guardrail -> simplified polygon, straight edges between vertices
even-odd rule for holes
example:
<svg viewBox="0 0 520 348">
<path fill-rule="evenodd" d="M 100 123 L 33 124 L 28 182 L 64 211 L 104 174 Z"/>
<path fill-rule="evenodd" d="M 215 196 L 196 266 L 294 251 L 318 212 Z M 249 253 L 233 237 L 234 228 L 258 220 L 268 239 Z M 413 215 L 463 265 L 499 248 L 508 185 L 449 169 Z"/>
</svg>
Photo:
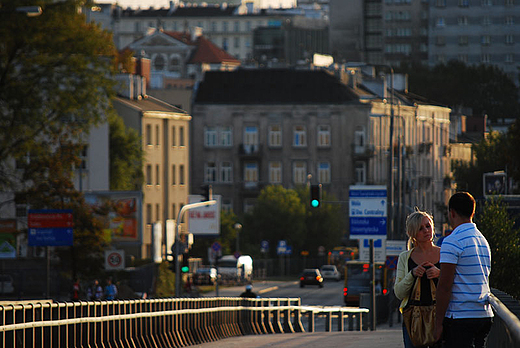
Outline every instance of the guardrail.
<svg viewBox="0 0 520 348">
<path fill-rule="evenodd" d="M 1 347 L 151 347 L 178 347 L 199 344 L 238 335 L 301 332 L 305 331 L 301 321 L 303 315 L 308 317 L 308 331 L 314 332 L 316 318 L 326 318 L 326 331 L 332 331 L 332 320 L 336 317 L 338 330 L 344 331 L 346 318 L 348 330 L 362 330 L 369 309 L 359 308 L 301 306 L 300 298 L 273 298 L 251 299 L 218 297 L 190 299 L 174 298 L 139 300 L 60 302 L 25 302 L 0 305 L 0 343 Z"/>
<path fill-rule="evenodd" d="M 488 347 L 493 348 L 495 347 L 520 348 L 520 321 L 517 316 L 520 311 L 520 304 L 510 296 L 500 291 L 493 289 L 493 294 L 490 295 L 489 300 L 495 315 L 493 324 L 488 337 Z M 502 301 L 511 302 L 507 307 Z M 517 315 L 513 314 L 511 310 L 517 311 Z"/>
</svg>

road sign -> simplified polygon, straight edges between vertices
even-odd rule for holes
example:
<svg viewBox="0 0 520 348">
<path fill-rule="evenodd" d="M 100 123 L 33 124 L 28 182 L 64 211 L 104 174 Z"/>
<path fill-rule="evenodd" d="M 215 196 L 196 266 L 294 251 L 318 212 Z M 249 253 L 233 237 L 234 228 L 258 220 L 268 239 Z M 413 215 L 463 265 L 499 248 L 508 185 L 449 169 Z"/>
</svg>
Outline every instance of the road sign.
<svg viewBox="0 0 520 348">
<path fill-rule="evenodd" d="M 287 244 L 285 240 L 279 240 L 278 243 L 277 250 L 277 254 L 280 255 L 284 255 L 286 251 Z"/>
<path fill-rule="evenodd" d="M 269 242 L 266 240 L 262 240 L 261 243 L 261 251 L 262 253 L 266 253 L 269 249 Z"/>
<path fill-rule="evenodd" d="M 0 259 L 15 258 L 16 256 L 16 249 L 6 241 L 5 241 L 1 244 L 0 245 Z"/>
<path fill-rule="evenodd" d="M 318 256 L 324 256 L 325 254 L 326 249 L 325 248 L 324 246 L 319 246 L 318 249 Z"/>
<path fill-rule="evenodd" d="M 105 270 L 121 270 L 125 268 L 124 250 L 105 250 Z"/>
<path fill-rule="evenodd" d="M 397 267 L 398 260 L 398 256 L 387 256 L 385 264 L 385 267 L 388 269 L 396 269 Z"/>
<path fill-rule="evenodd" d="M 374 242 L 374 261 L 379 262 L 385 262 L 386 258 L 386 250 L 385 245 L 386 240 L 380 239 L 375 239 Z M 365 240 L 360 240 L 359 245 L 359 261 L 370 261 L 370 243 L 369 239 L 363 239 Z"/>
<path fill-rule="evenodd" d="M 197 236 L 203 235 L 208 236 L 213 235 L 215 236 L 220 234 L 220 209 L 221 196 L 213 195 L 212 199 L 217 201 L 217 204 L 191 209 L 187 212 L 188 220 L 188 231 Z M 203 197 L 200 195 L 189 195 L 189 203 L 196 203 L 202 201 Z"/>
<path fill-rule="evenodd" d="M 387 240 L 386 243 L 386 255 L 389 256 L 399 256 L 401 252 L 407 250 L 406 247 L 407 242 L 403 240 Z"/>
<path fill-rule="evenodd" d="M 28 215 L 28 225 L 29 229 L 28 238 L 28 246 L 69 246 L 73 245 L 73 219 L 72 210 L 68 209 L 66 210 L 29 210 Z"/>
<path fill-rule="evenodd" d="M 212 245 L 211 247 L 213 251 L 217 252 L 221 250 L 221 244 L 217 241 L 215 241 Z"/>
<path fill-rule="evenodd" d="M 292 246 L 286 246 L 285 254 L 287 255 L 291 255 L 292 253 Z"/>
<path fill-rule="evenodd" d="M 387 231 L 387 191 L 385 186 L 375 185 L 351 185 L 349 191 L 349 209 L 350 239 L 386 239 Z"/>
</svg>

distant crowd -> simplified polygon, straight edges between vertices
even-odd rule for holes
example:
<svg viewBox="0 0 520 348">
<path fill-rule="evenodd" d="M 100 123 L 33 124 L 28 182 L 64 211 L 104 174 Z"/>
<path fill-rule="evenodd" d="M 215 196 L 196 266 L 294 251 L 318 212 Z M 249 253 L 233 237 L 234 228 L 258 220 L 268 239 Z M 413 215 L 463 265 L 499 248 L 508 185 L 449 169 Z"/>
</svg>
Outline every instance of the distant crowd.
<svg viewBox="0 0 520 348">
<path fill-rule="evenodd" d="M 108 278 L 104 287 L 103 287 L 96 278 L 91 284 L 88 284 L 85 289 L 82 286 L 79 279 L 76 280 L 72 286 L 71 297 L 72 300 L 75 301 L 86 299 L 87 301 L 104 300 L 112 300 L 116 299 L 118 294 L 118 290 L 117 286 L 113 282 L 111 278 Z"/>
</svg>

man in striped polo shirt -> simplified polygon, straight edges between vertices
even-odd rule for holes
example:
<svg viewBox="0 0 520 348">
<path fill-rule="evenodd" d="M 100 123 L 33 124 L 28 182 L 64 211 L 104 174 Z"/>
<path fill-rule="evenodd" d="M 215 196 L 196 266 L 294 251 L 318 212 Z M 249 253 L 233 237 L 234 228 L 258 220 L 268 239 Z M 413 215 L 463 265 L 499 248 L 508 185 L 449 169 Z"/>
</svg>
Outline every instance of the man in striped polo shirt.
<svg viewBox="0 0 520 348">
<path fill-rule="evenodd" d="M 443 240 L 440 255 L 441 270 L 437 290 L 436 325 L 435 337 L 443 340 L 443 347 L 454 347 L 458 348 L 473 347 L 484 347 L 492 324 L 493 313 L 488 298 L 490 293 L 489 278 L 491 267 L 491 254 L 488 242 L 472 221 L 475 210 L 475 201 L 471 194 L 464 192 L 457 192 L 450 199 L 448 204 L 449 216 L 449 221 L 453 228 L 453 232 Z"/>
</svg>

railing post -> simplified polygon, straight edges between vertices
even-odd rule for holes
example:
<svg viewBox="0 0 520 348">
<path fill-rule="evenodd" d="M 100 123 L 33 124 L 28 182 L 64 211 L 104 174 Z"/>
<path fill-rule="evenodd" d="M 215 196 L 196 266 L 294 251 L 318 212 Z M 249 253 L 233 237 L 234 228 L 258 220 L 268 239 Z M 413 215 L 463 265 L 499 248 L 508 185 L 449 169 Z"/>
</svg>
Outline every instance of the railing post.
<svg viewBox="0 0 520 348">
<path fill-rule="evenodd" d="M 338 315 L 338 330 L 339 332 L 343 332 L 344 330 L 344 324 L 343 311 L 340 309 L 339 308 Z"/>
<path fill-rule="evenodd" d="M 307 312 L 308 314 L 308 331 L 312 333 L 315 331 L 315 322 L 314 309 L 313 311 L 312 309 Z"/>
<path fill-rule="evenodd" d="M 326 312 L 326 316 L 325 331 L 327 332 L 331 332 L 332 326 L 332 313 L 330 310 Z"/>
</svg>

